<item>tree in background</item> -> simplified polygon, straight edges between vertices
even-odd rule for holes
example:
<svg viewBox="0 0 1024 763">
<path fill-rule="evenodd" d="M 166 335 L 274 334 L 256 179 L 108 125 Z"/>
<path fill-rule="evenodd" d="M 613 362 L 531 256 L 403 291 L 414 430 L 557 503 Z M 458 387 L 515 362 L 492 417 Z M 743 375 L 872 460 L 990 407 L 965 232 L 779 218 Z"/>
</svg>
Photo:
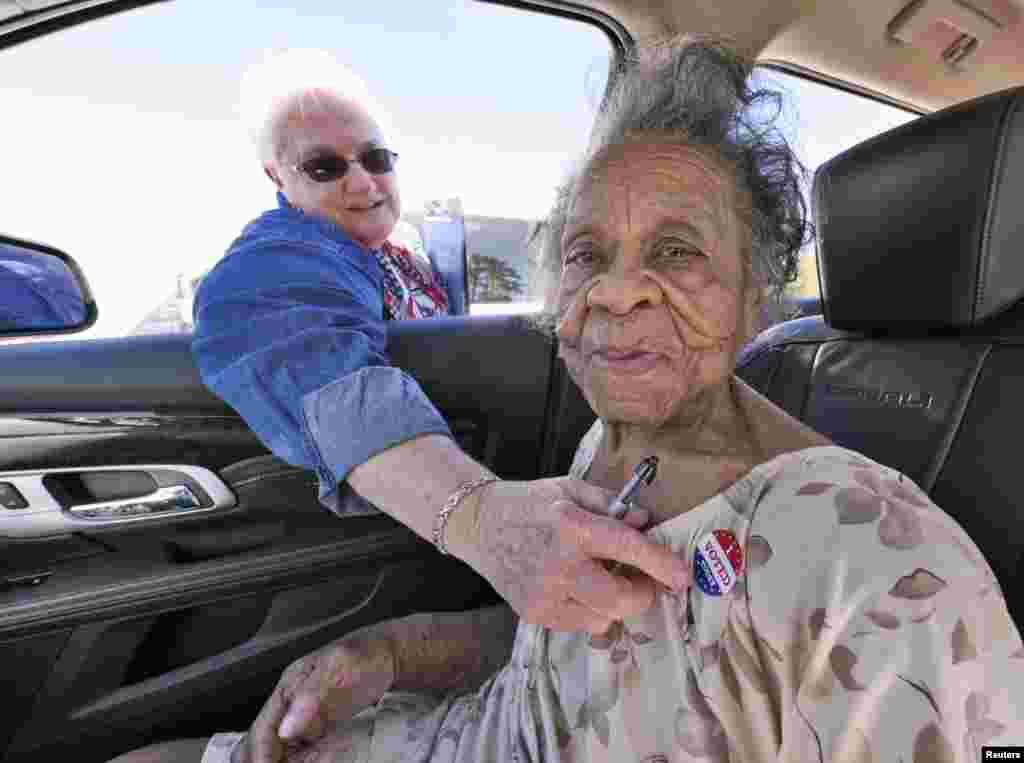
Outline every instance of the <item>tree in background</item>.
<svg viewBox="0 0 1024 763">
<path fill-rule="evenodd" d="M 517 270 L 497 257 L 473 253 L 469 256 L 471 301 L 475 303 L 500 302 L 515 301 L 525 293 L 525 284 Z"/>
</svg>

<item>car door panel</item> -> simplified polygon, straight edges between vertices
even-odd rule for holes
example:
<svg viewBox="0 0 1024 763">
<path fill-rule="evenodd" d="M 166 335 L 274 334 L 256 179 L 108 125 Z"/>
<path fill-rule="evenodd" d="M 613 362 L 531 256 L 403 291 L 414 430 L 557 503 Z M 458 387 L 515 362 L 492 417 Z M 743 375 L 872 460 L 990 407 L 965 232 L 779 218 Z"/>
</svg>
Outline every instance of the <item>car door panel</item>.
<svg viewBox="0 0 1024 763">
<path fill-rule="evenodd" d="M 4 759 L 14 761 L 73 757 L 80 760 L 105 760 L 130 747 L 164 736 L 208 735 L 212 730 L 247 728 L 288 663 L 355 628 L 378 621 L 389 613 L 406 614 L 421 606 L 442 609 L 460 601 L 458 595 L 428 583 L 445 572 L 429 561 L 396 563 L 354 572 L 352 567 L 322 568 L 320 581 L 281 579 L 281 585 L 295 586 L 274 594 L 263 593 L 241 598 L 237 591 L 226 600 L 204 600 L 205 604 L 143 617 L 135 615 L 127 620 L 104 620 L 75 627 L 32 707 L 31 721 L 22 723 Z M 203 637 L 205 632 L 224 623 L 229 616 L 234 645 Z M 321 603 L 330 601 L 338 611 L 332 614 L 305 612 L 313 595 Z M 193 652 L 174 637 L 191 635 Z M 266 621 L 292 622 L 288 628 L 268 625 Z M 171 663 L 164 645 L 176 644 Z M 239 619 L 252 631 L 248 635 L 239 628 Z M 220 610 L 220 617 L 213 621 L 211 611 Z M 289 593 L 306 592 L 295 600 Z M 475 603 L 463 598 L 464 607 Z"/>
<path fill-rule="evenodd" d="M 10 634 L 46 638 L 57 631 L 70 634 L 55 663 L 11 664 L 26 683 L 39 683 L 39 671 L 47 677 L 28 717 L 16 721 L 17 734 L 5 760 L 76 754 L 85 748 L 99 761 L 117 754 L 121 740 L 108 738 L 110 729 L 119 725 L 133 733 L 166 729 L 177 720 L 201 725 L 216 717 L 229 727 L 250 721 L 287 663 L 356 627 L 423 608 L 439 610 L 477 606 L 493 598 L 482 582 L 460 563 L 438 558 L 429 546 L 384 515 L 338 520 L 308 500 L 290 505 L 293 533 L 267 546 L 196 561 L 182 561 L 167 552 L 168 531 L 137 530 L 105 536 L 102 554 L 84 555 L 52 565 L 52 576 L 39 586 L 10 589 L 0 596 L 0 639 Z M 257 507 L 251 521 L 265 521 Z M 240 490 L 240 504 L 249 507 Z M 245 681 L 233 678 L 242 671 Z"/>
<path fill-rule="evenodd" d="M 248 726 L 288 663 L 357 627 L 417 611 L 461 610 L 497 602 L 493 589 L 465 564 L 439 555 L 430 545 L 384 514 L 339 518 L 319 506 L 315 475 L 271 456 L 238 416 L 203 386 L 191 359 L 187 335 L 76 342 L 51 342 L 0 347 L 0 427 L 0 483 L 9 472 L 114 468 L 123 475 L 156 466 L 201 467 L 219 476 L 238 503 L 226 515 L 167 518 L 114 528 L 90 528 L 39 540 L 0 538 L 6 587 L 0 587 L 0 654 L 12 655 L 9 674 L 17 684 L 18 709 L 0 719 L 0 745 L 5 763 L 55 756 L 102 762 L 129 748 L 168 736 L 197 735 Z M 564 407 L 568 388 L 550 340 L 515 317 L 457 318 L 391 324 L 388 350 L 395 364 L 409 370 L 440 409 L 465 449 L 505 478 L 528 478 L 565 471 L 568 437 L 548 424 L 548 412 Z M 103 482 L 113 495 L 133 497 L 143 483 L 134 477 Z M 589 425 L 573 397 L 573 427 Z M 350 492 L 345 498 L 359 505 L 363 500 Z"/>
</svg>

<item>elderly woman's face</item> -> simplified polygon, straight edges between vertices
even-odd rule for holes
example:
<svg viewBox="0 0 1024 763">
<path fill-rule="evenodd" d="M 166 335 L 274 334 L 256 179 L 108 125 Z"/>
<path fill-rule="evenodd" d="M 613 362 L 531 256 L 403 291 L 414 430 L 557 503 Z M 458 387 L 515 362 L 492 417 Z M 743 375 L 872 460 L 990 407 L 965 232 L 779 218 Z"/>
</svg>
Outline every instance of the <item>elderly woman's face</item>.
<svg viewBox="0 0 1024 763">
<path fill-rule="evenodd" d="M 371 174 L 355 159 L 368 149 L 386 147 L 380 129 L 361 108 L 333 99 L 327 99 L 305 113 L 289 115 L 280 131 L 283 152 L 278 162 L 277 175 L 283 192 L 293 206 L 323 215 L 336 223 L 356 241 L 370 248 L 378 248 L 392 232 L 400 216 L 400 197 L 395 173 Z M 348 170 L 342 177 L 326 182 L 317 182 L 299 168 L 320 157 L 334 155 L 349 160 Z"/>
<path fill-rule="evenodd" d="M 685 415 L 687 404 L 730 379 L 737 351 L 751 331 L 757 296 L 746 268 L 747 235 L 737 216 L 737 192 L 727 174 L 699 151 L 685 146 L 645 142 L 616 146 L 582 179 L 570 209 L 562 241 L 562 269 L 557 301 L 560 354 L 588 401 L 602 419 L 658 426 L 678 415 Z"/>
</svg>

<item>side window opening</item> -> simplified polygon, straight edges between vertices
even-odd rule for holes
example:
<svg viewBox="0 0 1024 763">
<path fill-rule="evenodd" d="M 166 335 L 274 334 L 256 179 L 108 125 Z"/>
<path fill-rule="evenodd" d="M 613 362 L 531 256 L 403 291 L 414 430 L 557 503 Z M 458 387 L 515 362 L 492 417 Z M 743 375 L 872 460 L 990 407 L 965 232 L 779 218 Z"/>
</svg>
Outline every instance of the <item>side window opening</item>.
<svg viewBox="0 0 1024 763">
<path fill-rule="evenodd" d="M 32 115 L 5 125 L 7 143 L 21 147 L 6 158 L 2 196 L 6 234 L 50 242 L 70 253 L 82 265 L 99 305 L 99 321 L 74 339 L 191 331 L 191 299 L 197 284 L 249 222 L 276 205 L 273 185 L 264 175 L 240 111 L 243 74 L 266 55 L 292 48 L 322 51 L 363 79 L 394 125 L 403 218 L 414 229 L 435 203 L 459 205 L 465 217 L 476 313 L 528 310 L 526 231 L 548 211 L 567 161 L 584 149 L 615 50 L 605 29 L 579 20 L 471 0 L 388 0 L 359 4 L 311 1 L 301 14 L 265 0 L 178 0 L 173 7 L 157 4 L 100 19 L 0 51 L 0 96 L 10 112 Z M 50 154 L 60 145 L 61 194 L 52 194 L 53 178 L 39 172 L 39 158 Z M 558 67 L 548 57 L 524 54 L 523 40 L 531 50 L 558 50 Z M 222 35 L 245 17 L 245 35 Z M 33 73 L 31 89 L 24 87 L 25 71 Z"/>
<path fill-rule="evenodd" d="M 778 69 L 762 66 L 756 68 L 753 76 L 763 83 L 783 93 L 784 104 L 779 124 L 787 138 L 808 171 L 808 180 L 804 191 L 809 213 L 813 215 L 811 200 L 811 180 L 816 169 L 831 158 L 863 141 L 915 119 L 918 115 L 900 108 Z M 788 314 L 797 317 L 807 314 L 820 297 L 816 257 L 816 241 L 806 245 L 800 255 L 798 279 L 790 285 L 786 295 Z"/>
</svg>

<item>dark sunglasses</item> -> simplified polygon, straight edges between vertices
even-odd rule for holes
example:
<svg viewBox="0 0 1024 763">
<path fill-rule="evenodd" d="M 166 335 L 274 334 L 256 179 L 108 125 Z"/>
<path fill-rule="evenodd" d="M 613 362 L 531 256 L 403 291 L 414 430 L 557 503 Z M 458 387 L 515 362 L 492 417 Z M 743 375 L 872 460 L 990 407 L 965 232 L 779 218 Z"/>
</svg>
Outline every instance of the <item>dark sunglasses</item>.
<svg viewBox="0 0 1024 763">
<path fill-rule="evenodd" d="M 298 164 L 294 168 L 307 176 L 311 180 L 318 183 L 332 182 L 341 178 L 348 172 L 351 161 L 335 154 L 322 154 Z M 390 150 L 383 148 L 372 148 L 360 154 L 355 160 L 370 174 L 379 175 L 391 172 L 394 168 L 398 155 Z"/>
</svg>

